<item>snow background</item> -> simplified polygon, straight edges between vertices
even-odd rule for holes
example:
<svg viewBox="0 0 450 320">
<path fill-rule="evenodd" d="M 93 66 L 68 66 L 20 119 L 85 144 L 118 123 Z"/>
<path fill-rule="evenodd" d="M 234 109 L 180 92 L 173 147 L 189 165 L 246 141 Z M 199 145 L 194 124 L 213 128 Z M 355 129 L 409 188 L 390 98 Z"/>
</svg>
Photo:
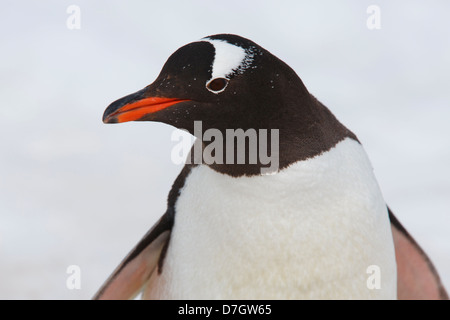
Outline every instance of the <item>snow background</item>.
<svg viewBox="0 0 450 320">
<path fill-rule="evenodd" d="M 398 218 L 428 253 L 439 271 L 446 287 L 450 289 L 450 35 L 450 2 L 438 1 L 270 1 L 159 1 L 61 0 L 21 1 L 3 0 L 0 18 L 0 299 L 89 299 L 121 260 L 165 210 L 167 194 L 181 167 L 172 163 L 170 157 L 172 127 L 156 123 L 129 123 L 118 125 L 104 125 L 100 119 L 107 104 L 152 83 L 170 54 L 183 45 L 215 33 L 234 33 L 252 39 L 289 64 L 300 75 L 310 92 L 330 108 L 345 125 L 358 135 L 371 159 L 384 196 Z M 381 30 L 369 30 L 366 26 L 367 6 L 377 4 L 381 10 Z M 66 26 L 68 5 L 77 4 L 81 10 L 81 30 L 69 30 Z M 68 265 L 78 265 L 81 269 L 81 290 L 69 290 L 66 286 Z"/>
</svg>

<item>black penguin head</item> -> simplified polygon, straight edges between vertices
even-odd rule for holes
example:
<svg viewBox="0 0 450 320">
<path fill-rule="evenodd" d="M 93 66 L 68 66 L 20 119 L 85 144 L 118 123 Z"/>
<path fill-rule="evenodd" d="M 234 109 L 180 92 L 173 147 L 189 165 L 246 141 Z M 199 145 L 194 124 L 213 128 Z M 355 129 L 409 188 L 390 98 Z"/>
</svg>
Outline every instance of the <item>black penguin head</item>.
<svg viewBox="0 0 450 320">
<path fill-rule="evenodd" d="M 170 56 L 158 77 L 152 84 L 141 90 L 113 102 L 105 111 L 103 118 L 104 123 L 115 123 L 131 121 L 159 121 L 187 130 L 193 134 L 194 121 L 202 121 L 203 129 L 214 128 L 221 130 L 237 128 L 272 128 L 278 118 L 283 114 L 284 96 L 291 91 L 297 97 L 289 96 L 290 100 L 309 96 L 300 79 L 290 67 L 261 47 L 249 40 L 235 35 L 219 34 L 183 46 Z"/>
<path fill-rule="evenodd" d="M 197 137 L 204 151 L 199 156 L 207 155 L 205 162 L 216 171 L 233 176 L 262 174 L 268 163 L 267 159 L 270 153 L 270 168 L 267 172 L 285 168 L 297 161 L 314 157 L 328 150 L 346 137 L 357 138 L 334 117 L 331 112 L 309 93 L 298 76 L 289 66 L 266 50 L 249 40 L 235 35 L 220 34 L 207 37 L 182 47 L 170 56 L 156 80 L 144 89 L 113 102 L 104 112 L 103 119 L 104 123 L 117 123 L 131 121 L 156 121 L 166 123 L 188 131 Z M 239 135 L 237 145 L 233 134 Z M 226 143 L 219 143 L 224 136 Z M 210 128 L 210 135 L 204 136 Z M 201 122 L 200 130 L 197 122 Z M 230 138 L 226 135 L 231 131 Z"/>
</svg>

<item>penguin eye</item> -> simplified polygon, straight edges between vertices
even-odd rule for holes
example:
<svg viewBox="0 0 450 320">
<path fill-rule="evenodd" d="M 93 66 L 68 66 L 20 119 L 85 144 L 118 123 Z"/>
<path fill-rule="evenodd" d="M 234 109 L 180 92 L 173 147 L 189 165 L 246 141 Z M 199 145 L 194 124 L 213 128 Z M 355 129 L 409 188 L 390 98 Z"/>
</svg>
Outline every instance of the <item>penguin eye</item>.
<svg viewBox="0 0 450 320">
<path fill-rule="evenodd" d="M 223 91 L 226 87 L 228 83 L 228 80 L 224 78 L 216 78 L 207 83 L 206 87 L 207 87 L 208 90 L 214 93 L 218 93 Z"/>
</svg>

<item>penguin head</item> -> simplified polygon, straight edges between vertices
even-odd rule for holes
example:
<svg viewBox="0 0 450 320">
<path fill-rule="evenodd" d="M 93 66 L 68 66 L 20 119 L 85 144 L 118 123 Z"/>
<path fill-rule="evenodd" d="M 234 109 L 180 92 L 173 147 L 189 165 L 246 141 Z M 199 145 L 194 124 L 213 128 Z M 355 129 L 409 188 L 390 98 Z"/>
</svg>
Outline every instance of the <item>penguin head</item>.
<svg viewBox="0 0 450 320">
<path fill-rule="evenodd" d="M 108 106 L 103 115 L 103 123 L 118 123 L 130 121 L 154 121 L 163 122 L 188 131 L 193 134 L 194 121 L 202 121 L 203 129 L 214 128 L 221 130 L 237 128 L 271 128 L 286 111 L 284 106 L 289 103 L 285 97 L 288 92 L 292 92 L 288 100 L 307 98 L 308 94 L 300 79 L 292 69 L 283 62 L 255 43 L 239 36 L 220 33 L 183 46 L 171 55 L 154 82 L 143 89 L 117 100 Z"/>
</svg>

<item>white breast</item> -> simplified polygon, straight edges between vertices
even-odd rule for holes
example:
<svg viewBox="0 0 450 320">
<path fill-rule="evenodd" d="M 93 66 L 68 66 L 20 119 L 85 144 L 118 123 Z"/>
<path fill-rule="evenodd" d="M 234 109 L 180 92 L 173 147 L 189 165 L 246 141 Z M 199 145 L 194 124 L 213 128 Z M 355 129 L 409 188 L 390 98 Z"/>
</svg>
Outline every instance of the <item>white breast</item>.
<svg viewBox="0 0 450 320">
<path fill-rule="evenodd" d="M 176 218 L 162 274 L 152 278 L 144 297 L 168 299 L 324 299 L 373 298 L 394 299 L 396 295 L 396 271 L 394 250 L 386 206 L 363 148 L 353 139 L 345 139 L 329 151 L 310 160 L 298 162 L 274 175 L 235 178 L 216 172 L 204 165 L 196 167 L 189 175 L 176 205 Z M 378 276 L 381 283 L 379 287 L 368 286 L 368 278 Z M 378 267 L 379 275 L 368 274 L 367 269 L 374 265 Z"/>
</svg>

